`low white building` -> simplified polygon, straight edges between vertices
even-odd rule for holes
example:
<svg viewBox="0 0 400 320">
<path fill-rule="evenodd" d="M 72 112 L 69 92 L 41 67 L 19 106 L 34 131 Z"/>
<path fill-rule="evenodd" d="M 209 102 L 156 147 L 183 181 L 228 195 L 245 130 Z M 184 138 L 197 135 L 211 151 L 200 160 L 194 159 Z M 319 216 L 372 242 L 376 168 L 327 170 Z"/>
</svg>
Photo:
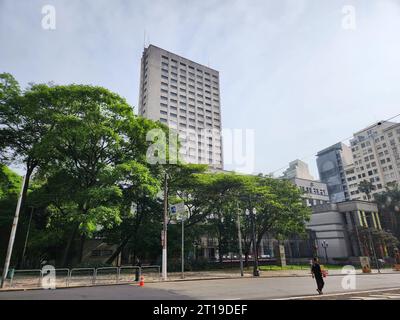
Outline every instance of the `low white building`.
<svg viewBox="0 0 400 320">
<path fill-rule="evenodd" d="M 329 203 L 329 197 L 327 184 L 317 180 L 310 174 L 308 166 L 305 162 L 297 159 L 289 163 L 289 168 L 282 174 L 284 175 L 280 178 L 292 181 L 295 185 L 299 187 L 303 193 L 303 197 L 305 200 L 306 205 L 310 207 L 324 204 Z"/>
<path fill-rule="evenodd" d="M 346 259 L 363 255 L 360 240 L 356 231 L 355 227 L 371 227 L 381 229 L 380 219 L 378 213 L 378 209 L 376 204 L 371 202 L 356 200 L 351 200 L 338 203 L 327 204 L 313 207 L 313 213 L 307 227 L 315 233 L 315 243 L 318 256 L 324 258 L 328 257 L 329 262 L 334 262 L 334 260 Z M 327 243 L 326 252 L 324 247 Z"/>
</svg>

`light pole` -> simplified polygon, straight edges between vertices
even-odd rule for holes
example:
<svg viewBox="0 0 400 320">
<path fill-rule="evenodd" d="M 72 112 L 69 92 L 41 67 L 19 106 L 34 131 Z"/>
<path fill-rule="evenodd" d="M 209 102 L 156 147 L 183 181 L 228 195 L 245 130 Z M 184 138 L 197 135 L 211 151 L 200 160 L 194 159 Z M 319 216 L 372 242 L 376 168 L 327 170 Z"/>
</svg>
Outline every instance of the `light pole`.
<svg viewBox="0 0 400 320">
<path fill-rule="evenodd" d="M 169 174 L 165 173 L 164 178 L 164 205 L 163 220 L 162 241 L 162 276 L 164 281 L 167 280 L 167 235 L 168 213 L 168 175 Z"/>
<path fill-rule="evenodd" d="M 324 240 L 321 242 L 321 246 L 324 248 L 325 252 L 325 261 L 327 265 L 328 263 L 328 257 L 327 253 L 328 243 L 326 240 Z"/>
<path fill-rule="evenodd" d="M 239 255 L 240 267 L 241 277 L 245 276 L 244 275 L 243 266 L 242 249 L 242 241 L 241 234 L 240 217 L 240 213 L 239 204 L 237 204 L 237 224 L 238 232 L 239 250 Z"/>
<path fill-rule="evenodd" d="M 182 275 L 182 279 L 184 279 L 184 219 L 185 221 L 183 214 L 181 217 L 182 230 L 181 249 L 181 265 Z"/>
<path fill-rule="evenodd" d="M 251 213 L 249 209 L 246 209 L 246 215 L 249 216 L 250 216 L 251 221 L 252 233 L 253 251 L 254 259 L 253 272 L 253 276 L 259 276 L 258 263 L 258 254 L 256 246 L 256 239 L 255 224 L 255 220 L 256 210 L 257 209 L 253 208 L 251 209 Z"/>
<path fill-rule="evenodd" d="M 22 268 L 24 268 L 25 264 L 25 255 L 28 241 L 30 229 L 32 218 L 34 210 L 34 207 L 31 208 L 30 216 L 29 220 L 28 227 L 25 239 L 23 251 L 22 256 Z"/>
</svg>

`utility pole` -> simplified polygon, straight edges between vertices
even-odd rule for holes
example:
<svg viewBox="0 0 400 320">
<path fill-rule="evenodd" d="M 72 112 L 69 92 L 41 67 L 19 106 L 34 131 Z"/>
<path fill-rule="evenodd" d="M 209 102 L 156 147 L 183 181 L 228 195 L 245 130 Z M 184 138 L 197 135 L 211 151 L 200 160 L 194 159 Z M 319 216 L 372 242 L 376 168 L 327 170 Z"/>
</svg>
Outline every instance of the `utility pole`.
<svg viewBox="0 0 400 320">
<path fill-rule="evenodd" d="M 181 219 L 182 227 L 181 244 L 181 263 L 182 279 L 184 279 L 184 218 L 183 214 Z"/>
<path fill-rule="evenodd" d="M 22 268 L 24 268 L 25 264 L 25 255 L 28 241 L 30 230 L 31 223 L 34 210 L 34 207 L 31 208 L 29 223 L 28 224 L 28 228 L 25 240 L 24 245 L 22 256 Z"/>
<path fill-rule="evenodd" d="M 162 242 L 162 274 L 163 280 L 167 280 L 167 235 L 168 213 L 168 176 L 167 172 L 165 172 L 164 179 L 164 204 L 163 221 Z"/>
<path fill-rule="evenodd" d="M 244 275 L 243 266 L 242 249 L 242 239 L 241 235 L 240 218 L 240 211 L 239 204 L 237 204 L 237 222 L 238 232 L 239 250 L 239 257 L 240 265 L 241 277 L 245 276 Z"/>
<path fill-rule="evenodd" d="M 14 243 L 16 231 L 18 223 L 21 206 L 22 200 L 23 191 L 25 186 L 26 180 L 26 174 L 23 179 L 23 181 L 18 199 L 17 205 L 11 231 L 8 247 L 4 266 L 2 278 L 1 283 L 1 288 L 3 288 L 5 283 L 9 268 Z"/>
<path fill-rule="evenodd" d="M 252 230 L 253 238 L 253 247 L 254 261 L 253 272 L 253 276 L 259 276 L 258 265 L 258 255 L 256 242 L 256 238 L 255 219 L 255 208 L 251 208 L 250 211 L 251 209 L 250 215 L 251 213 Z"/>
</svg>

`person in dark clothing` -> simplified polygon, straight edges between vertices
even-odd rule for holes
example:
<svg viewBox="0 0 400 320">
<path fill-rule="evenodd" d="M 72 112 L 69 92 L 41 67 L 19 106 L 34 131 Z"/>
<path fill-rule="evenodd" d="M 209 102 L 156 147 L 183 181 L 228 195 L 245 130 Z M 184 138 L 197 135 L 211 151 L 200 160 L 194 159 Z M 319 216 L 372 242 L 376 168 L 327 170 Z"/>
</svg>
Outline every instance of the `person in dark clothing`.
<svg viewBox="0 0 400 320">
<path fill-rule="evenodd" d="M 322 271 L 319 263 L 317 258 L 314 258 L 313 261 L 311 269 L 312 277 L 316 279 L 317 286 L 317 290 L 319 294 L 323 294 L 322 290 L 324 286 L 324 283 Z"/>
<path fill-rule="evenodd" d="M 140 269 L 142 265 L 140 260 L 137 256 L 134 266 L 138 267 L 140 267 L 136 269 L 135 272 L 135 281 L 139 281 L 140 273 Z"/>
</svg>

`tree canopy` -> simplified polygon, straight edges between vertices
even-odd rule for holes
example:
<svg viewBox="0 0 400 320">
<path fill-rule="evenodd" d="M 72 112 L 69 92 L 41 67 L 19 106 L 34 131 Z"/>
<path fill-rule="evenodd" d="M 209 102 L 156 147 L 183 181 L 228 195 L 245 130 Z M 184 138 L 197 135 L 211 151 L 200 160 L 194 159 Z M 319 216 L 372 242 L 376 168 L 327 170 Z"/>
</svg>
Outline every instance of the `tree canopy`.
<svg viewBox="0 0 400 320">
<path fill-rule="evenodd" d="M 207 166 L 181 163 L 152 163 L 148 157 L 154 142 L 148 140 L 148 133 L 154 128 L 166 134 L 165 143 L 171 143 L 168 128 L 162 124 L 135 115 L 131 106 L 119 95 L 101 87 L 75 84 L 70 85 L 34 84 L 23 90 L 11 74 L 0 74 L 0 158 L 2 163 L 24 166 L 28 182 L 23 191 L 23 207 L 17 235 L 15 263 L 26 261 L 20 256 L 27 228 L 28 212 L 33 212 L 32 223 L 27 253 L 27 266 L 37 267 L 41 259 L 53 260 L 56 265 L 77 265 L 83 261 L 84 245 L 88 239 L 97 239 L 114 247 L 106 263 L 114 263 L 118 256 L 139 257 L 157 262 L 161 251 L 160 236 L 162 225 L 163 206 L 161 192 L 166 177 L 168 177 L 168 204 L 184 202 L 189 214 L 186 223 L 188 250 L 192 250 L 190 244 L 200 240 L 206 235 L 217 240 L 220 259 L 227 252 L 237 252 L 237 219 L 241 222 L 244 248 L 248 256 L 251 245 L 258 247 L 262 238 L 268 233 L 278 238 L 284 238 L 294 233 L 301 234 L 310 215 L 310 209 L 304 206 L 299 189 L 289 182 L 268 177 L 209 171 Z M 9 225 L 16 202 L 16 196 L 21 184 L 21 178 L 2 165 L 0 169 L 0 227 L 9 231 Z M 168 245 L 172 256 L 179 256 L 180 246 L 180 228 L 170 220 Z M 252 243 L 250 221 L 245 211 L 255 209 L 256 243 Z M 166 161 L 173 156 L 169 148 L 165 148 Z M 7 241 L 5 236 L 1 241 L 2 252 L 6 245 Z"/>
</svg>

